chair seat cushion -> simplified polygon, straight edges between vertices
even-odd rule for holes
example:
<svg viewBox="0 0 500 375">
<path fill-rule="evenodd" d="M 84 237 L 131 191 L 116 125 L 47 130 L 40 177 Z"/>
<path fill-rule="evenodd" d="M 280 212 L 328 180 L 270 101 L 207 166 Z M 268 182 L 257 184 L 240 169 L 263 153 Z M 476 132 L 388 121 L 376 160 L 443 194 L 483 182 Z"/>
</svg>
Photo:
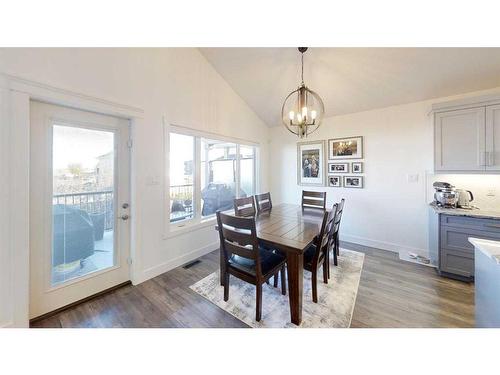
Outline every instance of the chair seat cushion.
<svg viewBox="0 0 500 375">
<path fill-rule="evenodd" d="M 259 247 L 261 267 L 262 273 L 265 275 L 285 261 L 285 257 L 279 253 L 275 253 L 269 250 Z M 254 260 L 233 254 L 229 260 L 230 265 L 236 269 L 251 275 L 256 275 L 256 263 Z"/>
<path fill-rule="evenodd" d="M 304 265 L 306 266 L 310 266 L 312 263 L 313 258 L 316 252 L 316 245 L 312 244 L 305 250 L 304 255 Z"/>
<path fill-rule="evenodd" d="M 312 244 L 305 250 L 304 255 L 304 261 L 303 259 L 304 268 L 309 269 L 313 268 L 312 267 L 313 259 L 317 248 L 315 244 Z M 319 259 L 318 262 L 320 265 L 323 260 L 325 254 L 323 252 L 319 255 Z"/>
</svg>

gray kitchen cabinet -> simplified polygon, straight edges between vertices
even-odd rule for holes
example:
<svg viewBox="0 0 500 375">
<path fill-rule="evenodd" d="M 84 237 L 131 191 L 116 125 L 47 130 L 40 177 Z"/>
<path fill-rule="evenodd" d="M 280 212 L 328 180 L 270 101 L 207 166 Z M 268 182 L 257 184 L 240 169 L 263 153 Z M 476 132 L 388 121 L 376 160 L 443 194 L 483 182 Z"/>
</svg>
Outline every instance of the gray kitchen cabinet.
<svg viewBox="0 0 500 375">
<path fill-rule="evenodd" d="M 468 240 L 469 237 L 479 238 L 491 240 L 500 240 L 500 220 L 465 216 L 438 214 L 431 210 L 430 224 L 435 227 L 430 229 L 430 251 L 431 259 L 436 265 L 440 275 L 465 281 L 472 281 L 474 277 L 474 247 Z"/>
<path fill-rule="evenodd" d="M 483 171 L 485 167 L 485 107 L 472 108 L 436 113 L 435 118 L 435 171 Z"/>
<path fill-rule="evenodd" d="M 434 172 L 473 173 L 500 173 L 500 94 L 494 94 L 484 96 L 460 99 L 448 102 L 433 104 L 432 109 L 434 116 Z"/>
<path fill-rule="evenodd" d="M 492 171 L 500 171 L 500 105 L 496 105 L 492 106 L 486 106 L 486 132 L 485 134 L 486 138 L 486 169 Z"/>
<path fill-rule="evenodd" d="M 459 278 L 472 279 L 474 276 L 474 256 L 469 254 L 464 254 L 459 251 L 453 251 L 448 249 L 442 248 L 440 256 L 440 263 L 441 265 L 439 269 L 440 274 L 444 276 L 449 276 L 453 278 Z M 456 277 L 452 277 L 453 274 Z"/>
</svg>

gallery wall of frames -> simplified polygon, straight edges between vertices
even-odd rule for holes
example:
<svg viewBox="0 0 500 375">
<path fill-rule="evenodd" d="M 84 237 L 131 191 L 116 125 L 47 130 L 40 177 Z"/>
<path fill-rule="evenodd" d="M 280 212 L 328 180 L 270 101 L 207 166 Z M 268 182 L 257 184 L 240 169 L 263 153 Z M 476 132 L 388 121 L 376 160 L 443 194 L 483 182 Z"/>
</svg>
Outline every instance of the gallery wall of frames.
<svg viewBox="0 0 500 375">
<path fill-rule="evenodd" d="M 341 138 L 297 143 L 297 184 L 304 186 L 320 186 L 352 188 L 364 188 L 365 183 L 364 179 L 363 144 L 363 136 L 355 136 L 357 137 Z"/>
</svg>

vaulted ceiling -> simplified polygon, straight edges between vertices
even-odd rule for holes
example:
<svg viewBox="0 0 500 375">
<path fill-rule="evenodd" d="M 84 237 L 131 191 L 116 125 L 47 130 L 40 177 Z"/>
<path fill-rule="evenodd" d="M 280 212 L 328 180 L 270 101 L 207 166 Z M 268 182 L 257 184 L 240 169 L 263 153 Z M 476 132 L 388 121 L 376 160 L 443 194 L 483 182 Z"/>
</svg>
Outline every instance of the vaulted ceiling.
<svg viewBox="0 0 500 375">
<path fill-rule="evenodd" d="M 491 88 L 500 86 L 500 48 L 310 48 L 305 55 L 304 81 L 307 85 L 321 95 L 325 104 L 326 116 L 339 115 Z M 296 48 L 200 48 L 202 53 L 233 88 L 269 126 L 277 126 L 281 124 L 280 109 L 285 96 L 300 84 L 300 55 Z"/>
</svg>

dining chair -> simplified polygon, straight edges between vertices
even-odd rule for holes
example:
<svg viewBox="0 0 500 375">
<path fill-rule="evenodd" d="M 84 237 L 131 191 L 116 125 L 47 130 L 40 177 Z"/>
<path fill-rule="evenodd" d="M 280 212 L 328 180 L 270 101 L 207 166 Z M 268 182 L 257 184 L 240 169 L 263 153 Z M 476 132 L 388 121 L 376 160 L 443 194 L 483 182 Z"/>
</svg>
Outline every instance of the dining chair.
<svg viewBox="0 0 500 375">
<path fill-rule="evenodd" d="M 272 202 L 270 192 L 269 192 L 261 194 L 255 195 L 255 199 L 257 211 L 258 215 L 260 213 L 267 212 L 271 211 L 272 207 Z M 274 285 L 275 289 L 278 285 L 278 281 L 279 273 L 277 273 L 274 277 Z M 261 245 L 265 248 L 268 249 L 268 247 L 265 243 Z M 272 251 L 276 252 L 276 249 Z"/>
<path fill-rule="evenodd" d="M 322 265 L 323 269 L 323 281 L 326 285 L 328 282 L 328 246 L 330 230 L 334 223 L 336 207 L 336 203 L 331 211 L 325 210 L 321 228 L 319 235 L 315 239 L 313 244 L 307 248 L 304 254 L 304 269 L 311 272 L 312 290 L 312 296 L 313 302 L 317 303 L 318 299 L 317 290 L 317 274 L 318 270 Z"/>
<path fill-rule="evenodd" d="M 334 235 L 335 241 L 335 252 L 336 256 L 334 258 L 334 264 L 337 265 L 337 258 L 340 254 L 339 237 L 339 233 L 341 222 L 343 211 L 345 200 L 346 199 L 341 199 L 341 200 L 338 206 L 337 211 L 335 223 L 335 237 Z"/>
<path fill-rule="evenodd" d="M 264 249 L 259 245 L 254 217 L 238 217 L 221 213 L 217 210 L 217 218 L 221 250 L 223 255 L 224 277 L 224 301 L 228 301 L 229 297 L 230 274 L 240 279 L 256 286 L 256 321 L 260 321 L 262 313 L 262 285 L 278 272 L 281 272 L 281 280 L 282 294 L 286 296 L 286 289 L 285 266 L 286 259 L 283 255 Z"/>
<path fill-rule="evenodd" d="M 267 211 L 269 211 L 272 209 L 272 205 L 271 196 L 269 192 L 261 194 L 255 195 L 255 200 L 257 208 L 257 212 L 259 213 Z"/>
<path fill-rule="evenodd" d="M 346 199 L 342 199 L 338 204 L 334 205 L 334 208 L 336 205 L 336 210 L 335 215 L 334 224 L 331 229 L 331 232 L 329 236 L 329 241 L 327 253 L 329 260 L 329 255 L 331 250 L 333 252 L 334 264 L 336 266 L 338 265 L 339 247 L 339 232 L 341 221 L 345 200 Z M 328 278 L 330 278 L 330 266 L 328 261 L 327 268 L 328 272 Z"/>
<path fill-rule="evenodd" d="M 255 204 L 253 196 L 248 196 L 250 197 L 238 198 L 234 199 L 233 204 L 234 202 L 234 209 L 235 215 L 241 217 L 245 217 L 254 216 L 256 213 Z"/>
<path fill-rule="evenodd" d="M 302 208 L 315 208 L 325 210 L 326 206 L 326 192 L 325 192 L 302 191 Z"/>
</svg>

